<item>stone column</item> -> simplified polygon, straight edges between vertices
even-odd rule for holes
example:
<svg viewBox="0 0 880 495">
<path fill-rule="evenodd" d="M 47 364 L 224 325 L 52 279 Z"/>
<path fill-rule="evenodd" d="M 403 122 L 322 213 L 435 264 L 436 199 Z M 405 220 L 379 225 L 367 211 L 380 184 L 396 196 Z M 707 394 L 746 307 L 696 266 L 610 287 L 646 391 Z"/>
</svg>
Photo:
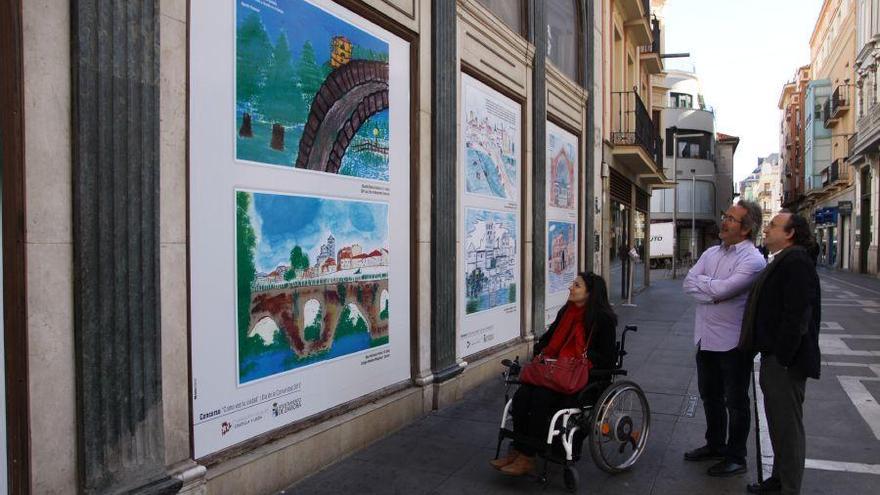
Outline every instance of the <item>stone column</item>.
<svg viewBox="0 0 880 495">
<path fill-rule="evenodd" d="M 595 198 L 594 173 L 596 165 L 595 140 L 595 73 L 601 71 L 601 66 L 597 69 L 594 62 L 595 38 L 595 9 L 594 2 L 590 0 L 580 0 L 581 20 L 583 28 L 584 66 L 584 84 L 588 91 L 585 128 L 586 141 L 585 146 L 584 169 L 581 173 L 585 179 L 585 187 L 586 193 L 581 207 L 586 211 L 586 221 L 581 227 L 585 235 L 585 269 L 591 272 L 594 268 L 594 254 L 597 247 L 594 236 L 595 210 Z"/>
<path fill-rule="evenodd" d="M 84 1 L 71 0 L 72 48 L 74 277 L 78 443 L 80 490 L 85 493 L 175 493 L 181 484 L 168 476 L 164 461 L 159 310 L 159 4 L 157 0 L 130 2 L 123 0 Z"/>
<path fill-rule="evenodd" d="M 546 73 L 547 31 L 545 4 L 542 0 L 531 0 L 529 4 L 529 17 L 532 23 L 530 34 L 531 40 L 535 48 L 535 57 L 532 74 L 532 206 L 533 235 L 532 244 L 532 313 L 531 332 L 543 332 L 545 321 L 545 294 L 546 236 L 546 122 L 547 116 Z"/>
<path fill-rule="evenodd" d="M 433 78 L 432 90 L 431 157 L 432 162 L 431 235 L 431 366 L 435 382 L 442 382 L 462 372 L 456 356 L 456 295 L 457 253 L 456 249 L 457 187 L 456 157 L 457 153 L 457 72 L 456 27 L 456 1 L 432 1 L 431 58 Z"/>
</svg>

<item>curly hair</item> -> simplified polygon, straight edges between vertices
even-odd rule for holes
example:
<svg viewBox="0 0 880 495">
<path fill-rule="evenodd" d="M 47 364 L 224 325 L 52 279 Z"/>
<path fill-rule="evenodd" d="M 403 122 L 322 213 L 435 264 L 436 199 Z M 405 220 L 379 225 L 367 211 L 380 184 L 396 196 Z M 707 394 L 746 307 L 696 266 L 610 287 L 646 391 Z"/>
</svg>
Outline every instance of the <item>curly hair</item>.
<svg viewBox="0 0 880 495">
<path fill-rule="evenodd" d="M 741 225 L 749 230 L 748 238 L 754 241 L 762 227 L 762 210 L 759 204 L 755 202 L 746 200 L 739 200 L 736 205 L 745 209 L 747 213 L 743 216 Z"/>
<path fill-rule="evenodd" d="M 796 245 L 800 245 L 807 249 L 811 256 L 816 257 L 819 253 L 819 248 L 811 231 L 809 223 L 805 217 L 787 210 L 781 212 L 790 214 L 787 224 L 783 228 L 786 233 L 793 232 L 792 242 Z"/>
</svg>

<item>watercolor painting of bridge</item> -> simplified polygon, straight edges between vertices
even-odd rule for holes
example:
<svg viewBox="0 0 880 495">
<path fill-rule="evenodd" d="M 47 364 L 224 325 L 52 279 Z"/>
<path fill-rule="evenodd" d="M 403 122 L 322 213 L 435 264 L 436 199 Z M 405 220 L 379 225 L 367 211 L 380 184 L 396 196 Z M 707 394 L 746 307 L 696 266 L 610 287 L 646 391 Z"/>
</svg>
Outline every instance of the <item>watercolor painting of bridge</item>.
<svg viewBox="0 0 880 495">
<path fill-rule="evenodd" d="M 547 286 L 547 292 L 551 294 L 560 292 L 567 291 L 576 276 L 577 272 L 576 244 L 577 242 L 575 224 L 567 222 L 549 221 L 547 229 L 547 271 L 548 275 Z"/>
<path fill-rule="evenodd" d="M 280 0 L 269 2 L 254 0 L 238 0 L 236 4 L 236 75 L 235 80 L 236 156 L 239 160 L 297 168 L 382 181 L 389 181 L 389 54 L 388 43 L 304 0 Z"/>
<path fill-rule="evenodd" d="M 466 314 L 470 314 L 488 310 L 500 306 L 515 303 L 517 299 L 516 283 L 517 279 L 517 245 L 516 214 L 479 209 L 467 208 L 465 214 L 466 239 L 465 268 Z"/>
<path fill-rule="evenodd" d="M 470 193 L 509 200 L 519 199 L 518 187 L 519 159 L 518 139 L 520 132 L 519 106 L 512 100 L 488 88 L 479 87 L 471 77 L 464 75 L 462 79 L 464 104 L 462 129 L 464 134 L 464 167 L 466 191 Z"/>
<path fill-rule="evenodd" d="M 389 223 L 388 204 L 236 190 L 236 255 L 239 382 L 244 383 L 389 343 Z"/>
</svg>

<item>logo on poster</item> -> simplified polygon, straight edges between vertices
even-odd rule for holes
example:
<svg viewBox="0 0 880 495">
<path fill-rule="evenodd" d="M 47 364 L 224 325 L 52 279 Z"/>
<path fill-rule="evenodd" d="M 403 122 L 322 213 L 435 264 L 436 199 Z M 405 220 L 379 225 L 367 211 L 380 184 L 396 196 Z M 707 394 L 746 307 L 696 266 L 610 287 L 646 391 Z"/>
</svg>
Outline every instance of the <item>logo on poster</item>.
<svg viewBox="0 0 880 495">
<path fill-rule="evenodd" d="M 291 401 L 280 403 L 274 402 L 272 405 L 272 410 L 273 416 L 277 417 L 288 412 L 292 411 L 301 407 L 302 403 L 302 398 L 296 398 Z"/>
<path fill-rule="evenodd" d="M 224 421 L 221 425 L 221 436 L 225 436 L 225 434 L 229 432 L 232 428 L 232 425 L 228 421 Z"/>
</svg>

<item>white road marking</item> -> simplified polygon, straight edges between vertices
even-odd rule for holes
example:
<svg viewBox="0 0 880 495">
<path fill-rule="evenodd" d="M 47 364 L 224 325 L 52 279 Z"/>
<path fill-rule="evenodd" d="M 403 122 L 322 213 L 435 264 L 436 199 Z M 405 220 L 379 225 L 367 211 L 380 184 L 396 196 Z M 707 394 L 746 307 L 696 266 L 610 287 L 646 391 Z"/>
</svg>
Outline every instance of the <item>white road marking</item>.
<svg viewBox="0 0 880 495">
<path fill-rule="evenodd" d="M 853 376 L 837 376 L 837 378 L 850 400 L 874 434 L 877 439 L 880 440 L 880 405 L 862 382 L 880 382 L 880 364 L 851 363 L 843 362 L 823 362 L 823 366 L 846 367 L 852 367 L 869 368 L 875 375 L 875 377 Z"/>
<path fill-rule="evenodd" d="M 857 463 L 811 459 L 805 459 L 805 468 L 810 469 L 845 472 L 867 474 L 880 475 L 880 464 L 871 464 Z"/>
<path fill-rule="evenodd" d="M 755 364 L 753 369 L 755 398 L 757 402 L 758 428 L 761 457 L 761 462 L 762 472 L 759 479 L 766 479 L 771 476 L 774 459 L 774 451 L 770 440 L 767 420 L 764 408 L 764 396 L 760 386 L 760 355 L 755 357 Z"/>
<path fill-rule="evenodd" d="M 820 330 L 830 331 L 831 330 L 845 330 L 838 322 L 832 321 L 821 321 L 820 324 Z"/>
<path fill-rule="evenodd" d="M 840 355 L 851 356 L 874 357 L 880 357 L 880 351 L 866 350 L 852 350 L 849 346 L 843 339 L 851 339 L 880 340 L 880 336 L 874 335 L 831 334 L 833 335 L 819 334 L 819 342 L 821 353 L 825 355 Z"/>
<path fill-rule="evenodd" d="M 868 313 L 875 314 L 880 314 L 880 308 L 863 308 L 863 311 Z"/>
<path fill-rule="evenodd" d="M 758 412 L 758 429 L 761 454 L 761 479 L 766 479 L 772 472 L 774 454 L 768 431 L 766 415 L 764 408 L 764 396 L 758 384 L 760 380 L 759 363 L 760 358 L 756 356 L 754 372 L 755 394 Z M 805 462 L 805 468 L 810 469 L 876 475 L 880 475 L 880 464 L 871 464 L 812 459 L 807 458 Z M 873 415 L 880 415 L 880 406 L 874 401 L 872 407 L 876 409 L 867 418 L 863 412 L 864 404 L 855 403 L 848 390 L 847 392 L 859 411 L 877 436 L 878 432 L 875 427 L 880 426 L 880 419 Z M 867 367 L 880 377 L 880 365 L 859 363 L 835 362 L 822 362 L 822 366 L 859 367 Z M 837 377 L 839 378 L 855 379 L 861 386 L 860 380 L 880 381 L 880 378 L 861 377 Z M 847 391 L 847 387 L 842 379 L 841 384 Z"/>
<path fill-rule="evenodd" d="M 845 284 L 865 291 L 880 295 L 880 291 L 875 290 L 871 289 L 855 284 L 841 280 L 826 275 L 822 278 L 834 280 L 836 282 Z M 824 284 L 823 287 L 832 288 L 831 284 Z"/>
</svg>

